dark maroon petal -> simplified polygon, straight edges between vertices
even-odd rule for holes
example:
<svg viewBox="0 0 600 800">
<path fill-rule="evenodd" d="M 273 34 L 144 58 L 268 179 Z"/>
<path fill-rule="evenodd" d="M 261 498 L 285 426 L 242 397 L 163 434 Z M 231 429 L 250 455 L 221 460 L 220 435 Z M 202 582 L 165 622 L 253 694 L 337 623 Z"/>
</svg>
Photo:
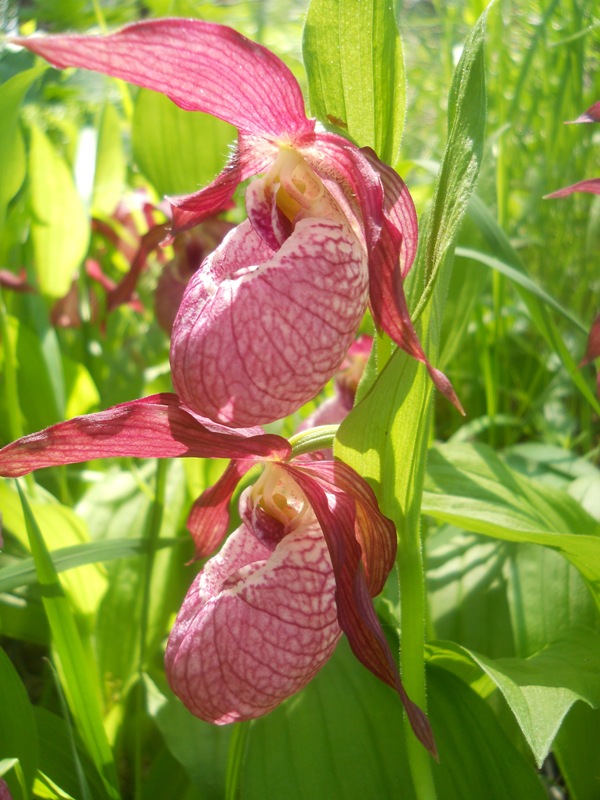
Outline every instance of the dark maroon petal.
<svg viewBox="0 0 600 800">
<path fill-rule="evenodd" d="M 239 482 L 243 476 L 254 464 L 251 460 L 243 461 L 232 460 L 221 477 L 213 486 L 208 488 L 196 499 L 188 516 L 187 526 L 195 545 L 194 559 L 204 558 L 212 553 L 220 544 L 225 537 L 227 533 L 230 518 L 229 507 L 232 496 Z"/>
<path fill-rule="evenodd" d="M 588 123 L 596 122 L 600 122 L 600 101 L 595 103 L 589 108 L 580 116 L 576 119 L 568 122 L 567 124 Z"/>
<path fill-rule="evenodd" d="M 369 288 L 371 309 L 376 326 L 385 332 L 400 348 L 425 365 L 436 387 L 464 415 L 464 411 L 451 383 L 443 373 L 432 366 L 427 358 L 411 321 L 404 291 L 401 258 L 404 253 L 404 275 L 408 270 L 416 253 L 417 235 L 417 221 L 413 203 L 404 183 L 392 169 L 378 160 L 372 152 L 365 151 L 366 155 L 379 172 L 385 192 L 385 219 L 377 245 L 369 254 Z"/>
<path fill-rule="evenodd" d="M 378 241 L 383 221 L 383 210 L 384 198 L 380 176 L 360 149 L 337 134 L 321 132 L 304 136 L 295 143 L 315 172 L 323 181 L 325 185 L 350 220 L 354 218 L 362 230 L 366 246 L 369 251 Z"/>
<path fill-rule="evenodd" d="M 0 778 L 0 800 L 13 800 L 12 796 L 7 784 Z"/>
<path fill-rule="evenodd" d="M 588 338 L 585 355 L 579 366 L 584 366 L 590 363 L 595 359 L 600 357 L 600 314 L 598 314 L 592 324 Z"/>
<path fill-rule="evenodd" d="M 30 38 L 16 37 L 11 40 L 37 53 L 58 67 L 80 67 L 104 73 L 167 95 L 178 105 L 187 110 L 203 111 L 227 121 L 242 131 L 272 137 L 304 133 L 314 129 L 314 122 L 306 118 L 301 90 L 295 78 L 285 64 L 267 49 L 251 41 L 228 27 L 195 19 L 173 19 L 142 20 L 106 36 L 57 35 Z"/>
<path fill-rule="evenodd" d="M 314 463 L 310 468 L 312 474 L 327 482 L 332 489 L 337 488 L 354 499 L 356 506 L 355 534 L 362 551 L 362 560 L 366 575 L 370 595 L 375 596 L 380 593 L 395 562 L 397 545 L 395 524 L 381 513 L 374 493 L 366 481 L 350 466 L 340 461 L 323 461 Z"/>
<path fill-rule="evenodd" d="M 592 179 L 584 180 L 572 185 L 560 189 L 554 192 L 544 196 L 544 199 L 557 198 L 565 197 L 577 192 L 600 194 L 600 178 Z"/>
<path fill-rule="evenodd" d="M 288 457 L 290 450 L 288 442 L 277 436 L 262 433 L 260 428 L 232 431 L 210 423 L 204 424 L 184 407 L 176 394 L 163 393 L 121 404 L 101 412 L 73 418 L 17 440 L 0 450 L 0 476 L 17 477 L 44 467 L 84 462 L 92 459 L 113 457 L 160 458 L 167 457 L 210 457 L 219 458 Z"/>
<path fill-rule="evenodd" d="M 354 654 L 372 673 L 397 691 L 402 701 L 415 735 L 432 754 L 436 755 L 436 749 L 430 725 L 424 712 L 408 698 L 400 679 L 394 659 L 372 604 L 361 560 L 361 549 L 355 537 L 355 501 L 341 490 L 333 490 L 328 483 L 325 488 L 314 474 L 314 467 L 307 468 L 282 463 L 282 467 L 296 481 L 305 494 L 314 511 L 328 546 L 336 581 L 336 600 L 340 627 L 346 634 Z"/>
</svg>

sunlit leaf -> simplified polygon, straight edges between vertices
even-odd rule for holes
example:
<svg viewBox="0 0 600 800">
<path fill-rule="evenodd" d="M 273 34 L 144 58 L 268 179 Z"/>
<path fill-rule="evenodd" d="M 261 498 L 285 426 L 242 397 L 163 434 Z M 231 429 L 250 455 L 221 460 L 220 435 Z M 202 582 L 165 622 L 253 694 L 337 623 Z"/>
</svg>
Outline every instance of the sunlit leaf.
<svg viewBox="0 0 600 800">
<path fill-rule="evenodd" d="M 126 176 L 126 162 L 122 139 L 121 122 L 118 113 L 113 105 L 106 103 L 102 109 L 99 124 L 92 204 L 92 213 L 96 215 L 109 215 L 113 213 L 124 193 Z"/>
<path fill-rule="evenodd" d="M 105 791 L 109 798 L 118 798 L 116 771 L 112 755 L 103 725 L 98 693 L 99 680 L 89 655 L 85 650 L 71 610 L 50 557 L 40 530 L 25 495 L 19 485 L 19 490 L 31 548 L 38 574 L 38 580 L 43 590 L 43 601 L 51 630 L 64 692 L 87 749 L 102 778 Z"/>
<path fill-rule="evenodd" d="M 565 715 L 575 701 L 582 700 L 595 709 L 600 706 L 600 636 L 590 629 L 574 629 L 526 660 L 510 659 L 490 659 L 479 654 L 471 653 L 473 658 L 500 689 L 514 714 L 540 766 L 550 749 L 555 736 Z"/>
<path fill-rule="evenodd" d="M 402 47 L 392 5 L 386 0 L 370 0 L 358 3 L 347 0 L 311 0 L 304 32 L 303 51 L 309 82 L 309 95 L 312 111 L 323 123 L 351 136 L 359 145 L 372 147 L 382 160 L 393 165 L 398 159 L 404 121 L 406 91 Z"/>
<path fill-rule="evenodd" d="M 37 126 L 31 125 L 30 131 L 31 135 L 29 169 L 29 184 L 32 219 L 31 234 L 34 253 L 34 265 L 41 292 L 50 297 L 57 298 L 66 294 L 87 250 L 90 232 L 89 222 L 85 213 L 82 202 L 75 188 L 69 168 L 48 138 Z"/>
<path fill-rule="evenodd" d="M 437 519 L 454 524 L 467 530 L 510 541 L 538 544 L 550 547 L 561 553 L 574 564 L 587 581 L 595 596 L 600 602 L 600 525 L 582 509 L 578 503 L 567 494 L 531 481 L 509 469 L 491 449 L 483 445 L 448 445 L 433 448 L 430 453 L 422 510 Z"/>
<path fill-rule="evenodd" d="M 160 195 L 190 193 L 213 180 L 223 167 L 229 155 L 229 146 L 235 139 L 236 133 L 234 128 L 218 119 L 202 113 L 185 111 L 179 108 L 165 96 L 148 90 L 140 90 L 135 105 L 132 131 L 134 156 L 140 168 Z"/>
</svg>

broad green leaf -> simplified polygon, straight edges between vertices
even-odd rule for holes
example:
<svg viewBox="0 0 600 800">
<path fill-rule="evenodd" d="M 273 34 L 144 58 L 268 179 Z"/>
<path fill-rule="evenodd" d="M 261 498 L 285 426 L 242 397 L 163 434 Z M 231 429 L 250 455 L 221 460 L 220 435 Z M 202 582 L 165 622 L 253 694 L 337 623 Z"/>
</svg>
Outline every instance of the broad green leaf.
<svg viewBox="0 0 600 800">
<path fill-rule="evenodd" d="M 600 742 L 600 710 L 594 710 L 582 703 L 575 703 L 563 723 L 555 741 L 553 751 L 557 759 L 561 774 L 564 778 L 571 800 L 596 800 L 600 795 L 600 766 L 598 758 L 598 742 Z"/>
<path fill-rule="evenodd" d="M 521 543 L 509 545 L 511 556 L 506 565 L 507 589 L 506 598 L 509 604 L 516 647 L 516 656 L 527 657 L 541 649 L 549 642 L 556 640 L 567 631 L 577 626 L 599 627 L 598 611 L 587 585 L 575 567 L 557 552 L 549 548 Z M 488 655 L 494 654 L 473 644 L 473 648 Z"/>
<path fill-rule="evenodd" d="M 29 185 L 32 220 L 31 234 L 34 256 L 34 265 L 41 293 L 52 298 L 62 297 L 67 293 L 87 251 L 90 233 L 89 221 L 85 213 L 81 199 L 77 193 L 69 167 L 42 130 L 31 124 L 31 134 L 29 168 Z"/>
<path fill-rule="evenodd" d="M 28 794 L 31 790 L 35 771 L 38 766 L 38 735 L 31 705 L 22 681 L 7 654 L 0 647 L 0 703 L 2 722 L 0 726 L 0 759 L 15 758 L 19 760 Z M 19 798 L 14 782 L 16 777 L 9 773 L 6 777 L 9 786 L 14 786 L 14 796 Z"/>
<path fill-rule="evenodd" d="M 72 713 L 88 752 L 103 779 L 104 788 L 108 797 L 118 799 L 116 770 L 103 723 L 98 691 L 99 678 L 89 654 L 85 649 L 70 608 L 53 565 L 40 530 L 24 493 L 18 485 L 32 553 L 43 593 L 43 601 L 50 626 L 63 689 Z"/>
<path fill-rule="evenodd" d="M 372 147 L 382 160 L 393 165 L 398 160 L 405 115 L 406 91 L 402 46 L 394 14 L 394 5 L 385 0 L 311 0 L 303 36 L 303 54 L 308 76 L 311 111 L 325 124 L 351 136 L 359 145 Z"/>
<path fill-rule="evenodd" d="M 48 494 L 45 501 L 38 499 L 30 501 L 30 505 L 44 531 L 45 546 L 53 550 L 85 544 L 89 542 L 89 535 L 84 522 L 69 508 L 60 504 Z M 88 563 L 88 566 L 82 566 L 63 576 L 62 583 L 74 608 L 82 614 L 87 615 L 94 613 L 106 589 L 106 578 L 101 566 Z M 8 481 L 4 480 L 0 484 L 0 506 L 2 510 L 4 526 L 28 549 L 30 544 L 26 519 L 21 507 L 18 496 Z"/>
<path fill-rule="evenodd" d="M 25 598 L 21 596 L 9 594 L 0 594 L 0 633 L 7 637 L 47 648 L 50 642 L 50 633 L 43 607 L 40 600 L 29 596 Z"/>
<path fill-rule="evenodd" d="M 92 410 L 100 404 L 101 398 L 95 383 L 87 368 L 83 364 L 66 357 L 62 357 L 65 382 L 65 389 L 67 393 L 65 412 L 64 417 L 67 419 L 87 413 Z"/>
<path fill-rule="evenodd" d="M 19 125 L 19 117 L 20 107 L 26 93 L 32 84 L 45 70 L 46 66 L 31 69 L 20 73 L 11 78 L 0 87 L 0 114 L 3 122 L 0 128 L 0 232 L 4 226 L 6 209 L 11 199 L 16 195 L 24 180 L 26 172 L 26 157 L 22 134 Z"/>
<path fill-rule="evenodd" d="M 484 445 L 448 445 L 433 448 L 430 453 L 422 510 L 435 518 L 478 533 L 511 541 L 545 545 L 559 551 L 574 564 L 589 583 L 596 599 L 600 601 L 600 525 L 568 494 L 531 481 L 509 469 L 492 450 Z"/>
<path fill-rule="evenodd" d="M 391 689 L 374 678 L 353 656 L 346 642 L 342 640 L 329 662 L 305 689 L 268 715 L 249 724 L 246 749 L 240 776 L 240 800 L 260 800 L 285 797 L 289 800 L 320 797 L 335 798 L 358 797 L 362 800 L 379 800 L 383 798 L 414 799 L 415 795 L 410 781 L 404 741 L 401 704 Z"/>
<path fill-rule="evenodd" d="M 137 539 L 114 539 L 106 541 L 92 542 L 54 550 L 50 553 L 56 572 L 62 572 L 89 564 L 103 563 L 118 559 L 142 555 L 148 551 L 148 543 L 144 538 Z M 33 559 L 27 558 L 0 569 L 0 593 L 10 591 L 16 588 L 31 585 L 37 582 L 37 575 Z M 162 539 L 157 542 L 157 549 L 161 549 L 181 543 L 179 539 Z"/>
<path fill-rule="evenodd" d="M 489 800 L 544 800 L 547 796 L 535 771 L 519 752 L 503 730 L 487 703 L 474 691 L 449 671 L 431 666 L 428 670 L 428 684 L 430 712 L 440 754 L 439 764 L 432 764 L 439 800 L 460 800 L 485 798 Z"/>
<path fill-rule="evenodd" d="M 181 764 L 193 784 L 200 789 L 203 800 L 222 800 L 225 794 L 225 777 L 228 749 L 233 729 L 231 725 L 222 727 L 211 725 L 193 716 L 172 693 L 167 687 L 160 688 L 150 676 L 144 675 L 144 683 L 148 714 L 153 719 L 161 733 L 167 747 L 176 760 Z"/>
<path fill-rule="evenodd" d="M 234 128 L 218 119 L 200 112 L 185 111 L 179 108 L 165 96 L 148 90 L 141 90 L 137 96 L 134 112 L 132 134 L 134 157 L 141 170 L 152 184 L 159 195 L 191 193 L 211 181 L 225 165 L 229 152 L 229 146 L 235 139 L 236 133 Z"/>
<path fill-rule="evenodd" d="M 63 419 L 59 408 L 43 350 L 43 344 L 34 331 L 15 317 L 7 317 L 7 332 L 11 340 L 12 347 L 16 357 L 17 383 L 20 409 L 24 418 L 27 432 L 44 428 Z"/>
<path fill-rule="evenodd" d="M 267 716 L 250 723 L 238 790 L 241 800 L 272 798 L 360 798 L 364 800 L 387 798 L 406 800 L 416 797 L 408 769 L 401 705 L 397 697 L 358 663 L 343 639 L 330 661 L 304 690 Z M 445 670 L 433 667 L 429 671 L 430 715 L 440 755 L 440 764 L 431 763 L 439 799 L 450 800 L 470 798 L 533 800 L 544 795 L 535 772 L 526 762 L 506 736 L 486 703 L 462 681 Z"/>
<path fill-rule="evenodd" d="M 454 641 L 494 657 L 515 655 L 514 642 L 507 596 L 507 577 L 504 572 L 510 557 L 511 546 L 503 542 L 491 541 L 475 535 L 466 533 L 450 526 L 444 526 L 428 536 L 426 541 L 427 555 L 427 579 L 429 616 L 434 634 L 434 638 Z"/>
<path fill-rule="evenodd" d="M 121 126 L 119 115 L 114 106 L 106 102 L 102 109 L 99 123 L 92 203 L 92 214 L 111 216 L 124 194 L 127 165 L 122 141 Z"/>
<path fill-rule="evenodd" d="M 547 755 L 563 719 L 575 701 L 582 700 L 595 709 L 600 706 L 600 636 L 592 630 L 580 628 L 573 630 L 526 660 L 510 658 L 493 660 L 476 653 L 471 653 L 472 657 L 499 688 L 514 714 L 540 766 Z"/>
</svg>

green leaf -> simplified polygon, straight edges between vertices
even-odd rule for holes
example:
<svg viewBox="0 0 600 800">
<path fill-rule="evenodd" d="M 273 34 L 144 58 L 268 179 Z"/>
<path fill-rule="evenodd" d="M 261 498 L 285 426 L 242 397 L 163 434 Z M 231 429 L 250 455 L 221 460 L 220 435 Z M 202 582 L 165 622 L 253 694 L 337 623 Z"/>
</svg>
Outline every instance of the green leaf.
<svg viewBox="0 0 600 800">
<path fill-rule="evenodd" d="M 576 703 L 567 716 L 555 740 L 553 751 L 556 756 L 561 774 L 564 778 L 571 800 L 596 800 L 600 795 L 600 771 L 598 761 L 598 743 L 600 739 L 600 710 L 594 710 L 582 703 Z"/>
<path fill-rule="evenodd" d="M 177 761 L 182 765 L 193 784 L 200 789 L 203 800 L 222 800 L 225 792 L 225 776 L 227 760 L 227 752 L 233 730 L 232 726 L 215 726 L 194 717 L 166 687 L 162 689 L 146 674 L 144 680 L 148 713 L 158 727 L 169 750 Z"/>
<path fill-rule="evenodd" d="M 401 672 L 406 691 L 414 702 L 425 708 L 426 700 L 424 661 L 424 577 L 420 528 L 420 509 L 430 425 L 432 385 L 425 368 L 397 349 L 389 359 L 372 387 L 339 428 L 334 447 L 335 455 L 352 466 L 371 483 L 383 512 L 395 522 L 400 537 L 397 560 L 401 592 Z M 427 280 L 427 294 L 422 297 L 421 337 L 426 351 L 435 364 L 439 345 L 439 332 L 449 278 L 454 241 L 469 197 L 474 188 L 482 156 L 485 118 L 485 79 L 482 49 L 486 14 L 478 22 L 465 45 L 453 82 L 450 130 L 425 237 L 420 248 L 412 286 L 418 286 L 422 280 Z M 420 783 L 416 790 L 423 795 L 433 793 L 429 756 L 410 738 L 407 743 L 413 779 Z M 379 346 L 382 352 L 387 348 L 384 340 Z"/>
<path fill-rule="evenodd" d="M 108 797 L 118 799 L 116 771 L 111 751 L 103 724 L 98 693 L 99 679 L 89 655 L 85 650 L 70 607 L 53 565 L 41 532 L 33 515 L 26 497 L 18 483 L 31 549 L 36 565 L 38 580 L 42 588 L 44 605 L 50 626 L 64 692 L 89 754 L 102 777 L 105 791 Z"/>
<path fill-rule="evenodd" d="M 35 706 L 34 712 L 40 743 L 39 771 L 63 791 L 75 798 L 81 798 L 82 790 L 77 775 L 77 767 L 74 762 L 73 743 L 71 739 L 71 733 L 67 724 L 62 718 L 40 706 Z M 105 797 L 105 793 L 101 779 L 91 760 L 85 750 L 79 737 L 75 735 L 75 743 L 77 755 L 93 798 Z"/>
<path fill-rule="evenodd" d="M 540 544 L 555 549 L 572 562 L 587 581 L 598 603 L 600 601 L 600 525 L 582 509 L 580 505 L 566 493 L 529 480 L 509 469 L 493 451 L 484 445 L 456 445 L 448 444 L 433 448 L 430 452 L 422 510 L 435 518 L 474 532 L 510 541 Z"/>
<path fill-rule="evenodd" d="M 482 159 L 486 117 L 486 97 L 484 52 L 483 48 L 486 22 L 490 4 L 473 29 L 464 47 L 462 55 L 454 74 L 448 104 L 448 136 L 445 150 L 437 180 L 433 203 L 428 216 L 419 254 L 427 283 L 415 314 L 417 318 L 428 303 L 445 260 L 452 257 L 456 238 L 478 178 Z M 444 279 L 447 286 L 449 275 Z"/>
<path fill-rule="evenodd" d="M 429 681 L 430 712 L 440 756 L 439 764 L 432 765 L 439 799 L 448 800 L 484 799 L 489 800 L 545 800 L 546 794 L 535 771 L 519 752 L 504 732 L 487 703 L 457 677 L 444 669 L 430 667 L 428 671 Z"/>
<path fill-rule="evenodd" d="M 238 790 L 241 800 L 273 798 L 345 798 L 411 800 L 417 796 L 409 776 L 401 704 L 396 696 L 357 662 L 343 638 L 330 661 L 304 690 L 267 716 L 248 724 L 247 741 Z M 471 798 L 532 800 L 545 796 L 535 772 L 509 740 L 485 702 L 461 680 L 443 669 L 431 667 L 429 671 L 430 714 L 440 755 L 440 763 L 432 765 L 438 796 L 444 800 L 464 800 Z"/>
<path fill-rule="evenodd" d="M 84 545 L 89 542 L 89 534 L 83 521 L 69 508 L 58 503 L 51 495 L 47 495 L 45 502 L 39 499 L 29 501 L 30 505 L 43 528 L 46 546 L 52 550 L 68 547 Z M 101 568 L 88 562 L 89 566 L 81 567 L 65 576 L 63 585 L 74 608 L 82 614 L 91 614 L 96 611 L 98 604 L 106 589 L 106 578 Z M 2 508 L 4 526 L 28 549 L 31 541 L 28 532 L 27 519 L 22 510 L 17 493 L 12 488 L 8 481 L 1 481 L 0 486 L 0 504 Z M 38 497 L 42 494 L 42 490 L 38 488 Z"/>
<path fill-rule="evenodd" d="M 64 572 L 88 564 L 105 563 L 109 561 L 143 555 L 148 549 L 147 541 L 141 537 L 136 539 L 113 539 L 108 541 L 92 542 L 54 550 L 50 553 L 56 572 Z M 37 580 L 37 575 L 33 559 L 27 558 L 0 570 L 0 593 L 10 591 L 15 588 L 35 584 Z M 179 539 L 160 539 L 157 544 L 157 549 L 162 549 L 180 543 Z"/>
<path fill-rule="evenodd" d="M 429 617 L 436 639 L 452 640 L 495 657 L 514 655 L 514 642 L 507 593 L 507 581 L 505 570 L 509 562 L 511 546 L 503 542 L 493 541 L 458 530 L 450 526 L 445 526 L 427 536 L 427 577 Z"/>
<path fill-rule="evenodd" d="M 121 122 L 117 111 L 109 102 L 102 107 L 98 129 L 98 136 L 92 205 L 92 214 L 111 216 L 124 194 L 127 168 L 121 133 Z"/>
<path fill-rule="evenodd" d="M 36 125 L 31 125 L 31 134 L 29 168 L 29 183 L 32 220 L 31 227 L 31 238 L 34 254 L 34 265 L 41 293 L 52 298 L 62 297 L 68 292 L 72 281 L 87 251 L 90 233 L 90 226 L 80 197 L 76 190 L 70 170 L 45 134 Z"/>
<path fill-rule="evenodd" d="M 22 134 L 19 125 L 19 119 L 20 107 L 26 93 L 33 82 L 44 72 L 47 66 L 30 69 L 20 73 L 11 78 L 0 87 L 0 112 L 2 119 L 2 124 L 0 128 L 0 232 L 4 226 L 6 211 L 9 202 L 16 195 L 24 180 L 26 172 L 26 157 Z"/>
<path fill-rule="evenodd" d="M 0 759 L 13 758 L 18 759 L 21 767 L 26 789 L 29 796 L 38 764 L 38 735 L 31 705 L 25 688 L 15 668 L 3 649 L 0 649 L 0 706 L 2 710 L 2 723 L 0 727 Z M 17 781 L 16 776 L 10 774 L 6 776 L 9 785 L 15 792 L 15 798 L 21 795 L 16 793 Z"/>
<path fill-rule="evenodd" d="M 499 659 L 493 660 L 476 653 L 471 653 L 472 657 L 499 688 L 514 714 L 532 750 L 538 766 L 542 764 L 550 749 L 564 717 L 575 701 L 582 700 L 595 709 L 600 706 L 600 636 L 590 629 L 575 629 L 526 660 L 512 659 Z"/>
<path fill-rule="evenodd" d="M 229 152 L 229 147 L 236 135 L 234 128 L 218 119 L 200 112 L 185 111 L 179 108 L 165 96 L 148 90 L 140 90 L 136 100 L 133 120 L 132 135 L 134 156 L 141 170 L 152 184 L 159 195 L 190 193 L 211 181 L 225 165 Z"/>
<path fill-rule="evenodd" d="M 508 546 L 512 552 L 507 568 L 507 598 L 511 615 L 516 647 L 516 656 L 527 657 L 541 649 L 549 642 L 556 640 L 567 631 L 577 626 L 598 627 L 598 611 L 587 585 L 575 567 L 560 554 L 549 548 L 520 543 Z M 473 645 L 474 649 L 493 655 L 491 651 Z"/>
<path fill-rule="evenodd" d="M 351 136 L 359 145 L 372 147 L 382 160 L 392 165 L 397 163 L 404 124 L 406 90 L 402 46 L 394 15 L 394 6 L 387 0 L 311 0 L 303 36 L 303 54 L 308 76 L 311 111 L 325 124 Z"/>
</svg>

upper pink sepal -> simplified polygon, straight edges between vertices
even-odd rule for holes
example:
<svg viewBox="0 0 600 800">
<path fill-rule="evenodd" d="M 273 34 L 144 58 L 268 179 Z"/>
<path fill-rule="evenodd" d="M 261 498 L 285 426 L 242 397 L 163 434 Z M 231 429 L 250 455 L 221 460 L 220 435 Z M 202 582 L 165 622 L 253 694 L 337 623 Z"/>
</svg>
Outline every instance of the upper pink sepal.
<svg viewBox="0 0 600 800">
<path fill-rule="evenodd" d="M 565 197 L 577 192 L 600 194 L 600 178 L 588 179 L 563 188 L 544 196 L 545 199 L 554 198 L 560 198 Z"/>
<path fill-rule="evenodd" d="M 9 444 L 0 450 L 0 475 L 7 477 L 18 477 L 40 468 L 84 462 L 92 459 L 114 457 L 156 458 L 169 457 L 252 458 L 257 456 L 286 458 L 290 451 L 287 441 L 276 435 L 266 434 L 259 428 L 232 431 L 209 420 L 203 420 L 184 406 L 175 394 L 163 393 L 117 405 L 104 411 L 74 418 L 29 435 Z"/>
<path fill-rule="evenodd" d="M 117 32 L 102 36 L 58 35 L 27 38 L 14 36 L 11 41 L 35 52 L 57 67 L 80 67 L 104 73 L 164 94 L 184 109 L 209 113 L 228 122 L 244 132 L 274 137 L 305 133 L 314 129 L 314 121 L 306 118 L 302 93 L 296 80 L 285 64 L 266 48 L 251 41 L 229 27 L 196 19 L 165 18 L 138 22 L 127 26 Z"/>
</svg>

